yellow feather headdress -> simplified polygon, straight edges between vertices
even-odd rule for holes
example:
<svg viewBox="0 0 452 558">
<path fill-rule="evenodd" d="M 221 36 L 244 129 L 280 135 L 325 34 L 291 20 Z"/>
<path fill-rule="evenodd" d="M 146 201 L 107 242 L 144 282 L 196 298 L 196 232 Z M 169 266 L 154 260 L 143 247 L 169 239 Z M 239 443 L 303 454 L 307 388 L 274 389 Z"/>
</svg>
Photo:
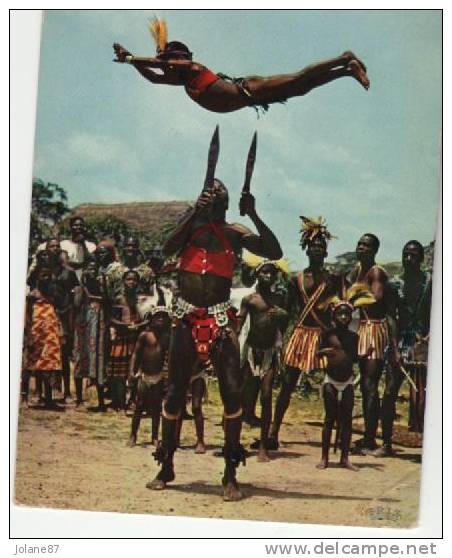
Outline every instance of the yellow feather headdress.
<svg viewBox="0 0 452 558">
<path fill-rule="evenodd" d="M 149 21 L 149 29 L 152 36 L 155 42 L 157 47 L 157 51 L 164 51 L 168 41 L 168 34 L 167 25 L 165 21 L 156 17 Z"/>
<path fill-rule="evenodd" d="M 369 289 L 368 285 L 364 283 L 355 283 L 344 292 L 342 297 L 335 295 L 326 299 L 318 306 L 320 309 L 324 309 L 331 305 L 333 310 L 341 305 L 345 305 L 349 307 L 353 310 L 360 307 L 370 305 L 376 302 L 376 298 Z"/>
<path fill-rule="evenodd" d="M 252 268 L 256 272 L 264 265 L 272 265 L 287 276 L 290 272 L 288 261 L 284 259 L 274 260 L 269 260 L 256 255 L 250 252 L 246 252 L 243 257 L 243 261 L 248 267 Z"/>
<path fill-rule="evenodd" d="M 326 221 L 323 217 L 319 216 L 318 219 L 301 216 L 300 217 L 302 221 L 301 231 L 301 240 L 300 242 L 303 249 L 305 248 L 307 244 L 315 238 L 315 237 L 320 236 L 326 241 L 328 241 L 337 237 L 333 236 L 327 229 Z"/>
</svg>

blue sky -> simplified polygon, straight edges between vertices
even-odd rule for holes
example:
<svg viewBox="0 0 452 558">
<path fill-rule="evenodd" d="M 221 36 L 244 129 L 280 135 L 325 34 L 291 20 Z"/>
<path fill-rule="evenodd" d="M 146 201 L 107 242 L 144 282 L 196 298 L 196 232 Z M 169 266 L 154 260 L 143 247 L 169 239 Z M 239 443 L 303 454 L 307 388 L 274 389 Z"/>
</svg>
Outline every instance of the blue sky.
<svg viewBox="0 0 452 558">
<path fill-rule="evenodd" d="M 434 236 L 439 188 L 441 116 L 441 13 L 437 11 L 359 11 L 355 10 L 293 11 L 166 11 L 157 12 L 168 21 L 170 39 L 187 42 L 196 59 L 214 70 L 235 76 L 266 75 L 295 71 L 315 61 L 330 58 L 350 48 L 366 62 L 372 88 L 367 92 L 353 79 L 339 79 L 285 105 L 272 105 L 268 113 L 257 119 L 253 108 L 224 115 L 206 112 L 189 99 L 182 88 L 148 84 L 131 66 L 113 64 L 112 42 L 120 42 L 135 54 L 154 55 L 154 46 L 147 29 L 147 21 L 154 11 L 57 11 L 45 13 L 42 39 L 34 175 L 59 184 L 68 192 L 70 204 L 101 202 L 105 203 L 196 198 L 203 184 L 209 140 L 216 123 L 220 124 L 221 150 L 216 174 L 229 186 L 231 202 L 229 220 L 251 224 L 247 218 L 240 218 L 236 209 L 243 181 L 247 151 L 254 130 L 258 130 L 258 150 L 252 185 L 259 214 L 277 234 L 286 256 L 297 266 L 306 260 L 299 247 L 299 215 L 325 216 L 332 232 L 339 238 L 330 243 L 329 258 L 352 249 L 363 232 L 373 232 L 381 238 L 379 262 L 399 260 L 402 244 L 413 237 L 427 244 Z"/>
</svg>

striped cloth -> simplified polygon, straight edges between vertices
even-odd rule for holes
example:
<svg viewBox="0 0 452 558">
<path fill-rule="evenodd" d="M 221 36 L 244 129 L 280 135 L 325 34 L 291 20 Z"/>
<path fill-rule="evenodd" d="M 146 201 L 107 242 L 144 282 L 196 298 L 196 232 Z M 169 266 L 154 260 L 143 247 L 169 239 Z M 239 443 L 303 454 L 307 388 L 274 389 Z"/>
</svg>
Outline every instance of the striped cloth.
<svg viewBox="0 0 452 558">
<path fill-rule="evenodd" d="M 138 332 L 130 332 L 116 336 L 111 342 L 111 346 L 110 357 L 108 367 L 108 377 L 118 377 L 127 378 L 129 374 L 130 364 L 131 358 L 134 350 L 138 335 Z"/>
<path fill-rule="evenodd" d="M 384 360 L 385 352 L 389 342 L 389 327 L 386 319 L 381 320 L 361 320 L 357 333 L 359 338 L 358 345 L 358 355 L 361 357 L 366 357 L 370 359 Z M 368 353 L 370 347 L 374 348 L 370 355 Z"/>
<path fill-rule="evenodd" d="M 304 372 L 309 372 L 313 370 L 326 368 L 327 362 L 326 357 L 318 357 L 316 354 L 320 347 L 320 340 L 322 331 L 320 327 L 309 327 L 301 325 L 297 325 L 284 351 L 284 364 L 291 367 L 298 369 Z"/>
</svg>

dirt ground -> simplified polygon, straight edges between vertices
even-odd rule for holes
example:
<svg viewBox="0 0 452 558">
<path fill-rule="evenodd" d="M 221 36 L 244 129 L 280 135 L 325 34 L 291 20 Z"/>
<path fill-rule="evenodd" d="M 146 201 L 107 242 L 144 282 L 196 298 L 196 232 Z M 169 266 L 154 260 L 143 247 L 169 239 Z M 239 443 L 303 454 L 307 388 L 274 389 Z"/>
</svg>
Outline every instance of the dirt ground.
<svg viewBox="0 0 452 558">
<path fill-rule="evenodd" d="M 396 428 L 397 452 L 396 457 L 380 459 L 370 456 L 355 456 L 352 461 L 360 467 L 358 473 L 338 468 L 335 463 L 340 455 L 332 455 L 330 468 L 322 471 L 315 468 L 320 456 L 322 405 L 316 398 L 307 401 L 294 396 L 281 431 L 281 446 L 270 463 L 257 463 L 256 452 L 251 451 L 246 466 L 238 469 L 238 477 L 246 499 L 239 503 L 224 503 L 221 498 L 221 480 L 223 461 L 213 454 L 222 444 L 221 411 L 216 383 L 212 382 L 209 388 L 209 401 L 205 408 L 207 454 L 195 455 L 193 450 L 194 436 L 194 421 L 185 421 L 182 433 L 182 448 L 175 456 L 176 479 L 166 491 L 156 492 L 145 489 L 145 483 L 156 475 L 157 466 L 151 455 L 153 447 L 148 444 L 150 433 L 149 419 L 143 419 L 136 448 L 126 448 L 131 419 L 123 413 L 98 414 L 68 406 L 62 411 L 44 411 L 34 407 L 20 409 L 15 491 L 15 500 L 18 505 L 113 512 L 306 523 L 401 527 L 415 526 L 417 517 L 421 469 L 421 449 L 414 436 L 406 431 L 406 402 L 399 403 L 400 421 Z M 258 436 L 259 431 L 244 424 L 242 441 L 246 447 Z M 356 439 L 362 421 L 358 417 L 354 422 Z M 355 411 L 359 413 L 359 400 Z"/>
</svg>

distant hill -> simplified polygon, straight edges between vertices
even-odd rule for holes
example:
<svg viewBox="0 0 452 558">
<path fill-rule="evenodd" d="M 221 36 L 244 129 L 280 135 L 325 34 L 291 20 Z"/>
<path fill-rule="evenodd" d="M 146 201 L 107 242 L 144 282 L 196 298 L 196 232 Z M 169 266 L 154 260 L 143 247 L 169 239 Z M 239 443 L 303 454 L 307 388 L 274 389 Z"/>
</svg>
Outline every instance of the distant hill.
<svg viewBox="0 0 452 558">
<path fill-rule="evenodd" d="M 169 201 L 167 202 L 140 202 L 109 204 L 82 204 L 77 206 L 72 209 L 71 215 L 79 215 L 85 218 L 100 218 L 112 215 L 139 231 L 148 232 L 152 230 L 160 229 L 163 224 L 168 223 L 176 223 L 185 212 L 195 202 L 185 201 Z"/>
</svg>

